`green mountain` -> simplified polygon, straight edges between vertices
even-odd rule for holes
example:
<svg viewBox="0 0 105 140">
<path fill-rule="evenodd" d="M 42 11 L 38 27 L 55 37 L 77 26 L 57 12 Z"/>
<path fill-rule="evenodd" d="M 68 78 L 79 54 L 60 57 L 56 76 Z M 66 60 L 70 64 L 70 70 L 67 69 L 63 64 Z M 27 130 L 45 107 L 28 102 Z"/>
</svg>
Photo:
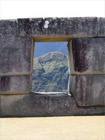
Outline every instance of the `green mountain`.
<svg viewBox="0 0 105 140">
<path fill-rule="evenodd" d="M 63 53 L 57 52 L 52 52 L 42 56 L 35 59 L 34 60 L 33 70 L 32 85 L 32 92 L 65 92 L 67 91 L 68 81 L 69 76 L 68 73 L 68 64 L 67 55 L 66 57 Z"/>
</svg>

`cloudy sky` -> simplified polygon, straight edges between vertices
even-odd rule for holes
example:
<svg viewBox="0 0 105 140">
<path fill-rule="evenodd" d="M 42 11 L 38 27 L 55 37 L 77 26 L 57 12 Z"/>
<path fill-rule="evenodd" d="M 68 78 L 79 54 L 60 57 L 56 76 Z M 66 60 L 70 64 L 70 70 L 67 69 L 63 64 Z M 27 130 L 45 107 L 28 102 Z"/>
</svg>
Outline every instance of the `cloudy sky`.
<svg viewBox="0 0 105 140">
<path fill-rule="evenodd" d="M 105 17 L 105 0 L 64 0 L 66 1 L 60 0 L 46 0 L 48 1 L 42 0 L 6 0 L 0 0 L 0 19 L 13 19 L 17 18 L 38 17 L 84 17 L 89 16 L 93 17 L 94 16 L 101 17 Z"/>
</svg>

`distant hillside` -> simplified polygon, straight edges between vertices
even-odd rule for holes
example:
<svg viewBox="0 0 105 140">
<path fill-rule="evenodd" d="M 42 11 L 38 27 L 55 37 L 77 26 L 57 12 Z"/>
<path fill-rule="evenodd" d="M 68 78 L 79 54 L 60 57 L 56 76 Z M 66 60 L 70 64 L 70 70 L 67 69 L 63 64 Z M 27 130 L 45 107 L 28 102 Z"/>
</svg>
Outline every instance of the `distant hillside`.
<svg viewBox="0 0 105 140">
<path fill-rule="evenodd" d="M 61 52 L 65 54 L 67 56 L 68 51 L 67 50 L 67 42 L 43 42 L 45 43 L 41 42 L 36 42 L 35 45 L 34 54 L 34 58 L 36 58 L 40 56 L 45 55 L 47 53 L 57 51 L 57 52 Z"/>
<path fill-rule="evenodd" d="M 63 53 L 55 52 L 51 52 L 53 53 L 49 53 L 43 56 L 39 57 L 35 59 L 34 60 L 33 76 L 32 81 L 33 79 L 32 86 L 32 91 L 35 92 L 35 91 L 37 92 L 41 91 L 40 92 L 44 91 L 42 92 L 58 92 L 56 91 L 60 92 L 67 91 L 68 79 L 68 66 L 67 55 L 66 57 Z"/>
</svg>

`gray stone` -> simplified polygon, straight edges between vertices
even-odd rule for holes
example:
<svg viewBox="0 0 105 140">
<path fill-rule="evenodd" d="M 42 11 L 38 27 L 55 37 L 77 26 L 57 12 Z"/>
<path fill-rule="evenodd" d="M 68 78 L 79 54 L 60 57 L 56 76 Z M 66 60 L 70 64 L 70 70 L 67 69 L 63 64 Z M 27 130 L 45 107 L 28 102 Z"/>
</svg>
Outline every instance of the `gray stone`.
<svg viewBox="0 0 105 140">
<path fill-rule="evenodd" d="M 74 73 L 76 72 L 83 73 L 105 73 L 105 38 L 82 38 L 84 39 L 80 38 L 82 39 L 73 39 L 72 42 L 72 53 L 73 59 L 72 57 L 73 61 Z"/>
<path fill-rule="evenodd" d="M 10 117 L 47 116 L 52 116 L 75 115 L 88 115 L 105 114 L 105 38 L 98 38 L 105 35 L 105 18 L 92 18 L 47 18 L 29 19 L 7 20 L 0 20 L 0 95 L 0 113 L 0 117 Z M 72 39 L 72 51 L 69 52 L 70 66 L 73 66 L 72 71 L 74 74 L 70 76 L 70 81 L 69 86 L 72 97 L 66 94 L 48 95 L 44 95 L 35 93 L 30 93 L 31 89 L 32 83 L 32 74 L 32 38 L 35 41 L 68 41 Z M 69 51 L 71 48 L 71 46 L 69 46 Z M 79 37 L 81 39 L 75 39 Z M 91 75 L 85 75 L 89 73 Z M 9 95 L 13 93 L 15 95 Z M 25 94 L 29 93 L 31 94 Z"/>
<path fill-rule="evenodd" d="M 98 18 L 98 36 L 103 37 L 105 37 L 105 18 Z"/>
<path fill-rule="evenodd" d="M 2 111 L 1 113 L 1 117 L 26 117 L 45 116 L 61 116 L 68 115 L 66 116 L 77 115 L 96 115 L 105 114 L 105 107 L 88 107 L 82 108 L 84 107 L 79 107 L 77 106 L 75 101 L 73 97 L 70 96 L 65 94 L 51 95 L 40 95 L 33 93 L 29 93 L 31 94 L 19 95 L 11 95 L 7 96 L 5 95 L 1 95 L 1 107 Z"/>
<path fill-rule="evenodd" d="M 8 20 L 0 20 L 0 75 L 4 75 L 4 74 L 8 75 L 8 74 L 25 73 L 30 73 L 31 71 L 31 60 L 32 42 L 32 38 L 30 37 L 19 37 L 18 38 L 16 29 L 17 25 L 16 21 Z"/>
<path fill-rule="evenodd" d="M 61 36 L 78 37 L 92 37 L 97 36 L 97 18 L 91 18 L 89 17 L 85 18 L 80 17 L 76 18 L 45 18 L 27 19 L 18 19 L 18 35 L 21 36 L 33 36 L 37 38 L 39 36 L 50 36 L 48 37 L 57 36 Z"/>
<path fill-rule="evenodd" d="M 14 94 L 18 93 L 22 93 L 27 92 L 28 94 L 31 90 L 30 80 L 30 76 L 3 76 L 1 77 L 0 78 L 0 94 L 8 94 L 11 93 L 13 94 L 16 93 Z"/>
<path fill-rule="evenodd" d="M 75 97 L 76 101 L 79 106 L 105 106 L 105 75 L 81 75 L 83 76 L 79 75 L 74 75 L 73 77 L 73 75 L 69 78 L 71 78 L 70 89 L 70 93 Z"/>
<path fill-rule="evenodd" d="M 0 118 L 2 116 L 2 112 L 1 105 L 1 94 L 0 96 Z"/>
</svg>

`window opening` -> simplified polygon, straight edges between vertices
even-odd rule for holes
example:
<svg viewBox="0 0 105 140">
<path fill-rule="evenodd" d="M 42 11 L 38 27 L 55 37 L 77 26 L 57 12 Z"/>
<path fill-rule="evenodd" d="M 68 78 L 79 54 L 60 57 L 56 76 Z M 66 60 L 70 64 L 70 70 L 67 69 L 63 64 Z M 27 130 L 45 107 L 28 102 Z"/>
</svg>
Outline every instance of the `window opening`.
<svg viewBox="0 0 105 140">
<path fill-rule="evenodd" d="M 36 92 L 34 93 L 40 92 L 38 93 L 44 92 L 48 93 L 46 92 L 53 93 L 51 92 L 62 93 L 60 92 L 67 93 L 68 91 L 68 82 L 69 78 L 68 69 L 68 54 L 67 43 L 69 42 L 35 42 L 34 53 L 33 67 L 32 82 L 32 92 Z"/>
</svg>

